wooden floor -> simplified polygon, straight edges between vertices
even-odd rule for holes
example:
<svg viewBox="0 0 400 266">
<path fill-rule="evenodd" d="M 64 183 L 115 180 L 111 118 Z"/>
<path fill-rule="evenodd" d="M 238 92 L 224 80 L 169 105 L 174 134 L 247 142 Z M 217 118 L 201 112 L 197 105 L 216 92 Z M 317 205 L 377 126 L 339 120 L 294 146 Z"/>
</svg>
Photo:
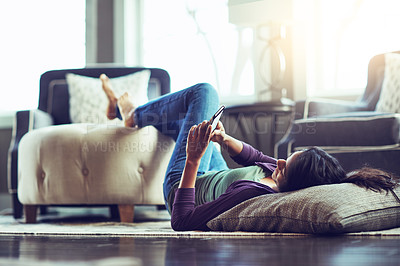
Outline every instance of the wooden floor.
<svg viewBox="0 0 400 266">
<path fill-rule="evenodd" d="M 51 237 L 29 236 L 17 236 L 1 235 L 0 240 L 0 265 L 146 265 L 276 265 L 338 265 L 365 266 L 369 265 L 380 266 L 400 265 L 400 237 L 381 238 L 377 237 L 366 238 L 356 237 L 310 237 L 288 238 L 242 239 L 190 239 L 111 237 Z"/>
</svg>

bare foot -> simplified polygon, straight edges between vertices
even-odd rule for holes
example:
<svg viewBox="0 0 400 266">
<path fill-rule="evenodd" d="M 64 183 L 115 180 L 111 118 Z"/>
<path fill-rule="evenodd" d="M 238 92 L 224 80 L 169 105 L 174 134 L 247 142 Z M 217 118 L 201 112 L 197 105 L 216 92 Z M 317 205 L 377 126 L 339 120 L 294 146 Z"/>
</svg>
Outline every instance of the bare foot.
<svg viewBox="0 0 400 266">
<path fill-rule="evenodd" d="M 111 89 L 110 82 L 109 78 L 104 74 L 101 74 L 100 77 L 102 84 L 103 91 L 104 91 L 109 101 L 106 112 L 107 118 L 110 120 L 112 120 L 116 118 L 116 105 L 118 100 L 113 90 Z"/>
<path fill-rule="evenodd" d="M 117 102 L 119 109 L 121 113 L 122 119 L 123 117 L 124 125 L 127 127 L 133 127 L 135 126 L 134 119 L 134 113 L 135 107 L 132 102 L 128 93 L 126 91 L 118 100 Z"/>
</svg>

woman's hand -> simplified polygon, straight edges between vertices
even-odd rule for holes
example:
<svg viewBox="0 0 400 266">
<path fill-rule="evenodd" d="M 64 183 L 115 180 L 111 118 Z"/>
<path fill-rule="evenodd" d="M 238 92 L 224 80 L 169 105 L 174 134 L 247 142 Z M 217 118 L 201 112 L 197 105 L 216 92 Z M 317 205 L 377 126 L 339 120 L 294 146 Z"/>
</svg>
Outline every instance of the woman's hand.
<svg viewBox="0 0 400 266">
<path fill-rule="evenodd" d="M 185 165 L 179 186 L 179 188 L 194 188 L 198 169 L 200 164 L 200 161 L 206 150 L 210 141 L 211 131 L 212 127 L 208 121 L 204 121 L 197 125 L 191 127 L 187 138 L 186 153 L 187 155 Z"/>
<path fill-rule="evenodd" d="M 226 135 L 224 127 L 221 121 L 218 121 L 218 123 L 214 131 L 212 132 L 211 137 L 211 141 L 219 143 L 222 147 L 222 145 L 226 137 Z"/>
<path fill-rule="evenodd" d="M 239 154 L 242 151 L 243 147 L 243 143 L 240 141 L 227 134 L 226 133 L 223 125 L 221 121 L 219 121 L 213 133 L 212 131 L 211 137 L 211 141 L 217 142 L 224 150 L 228 151 L 229 155 L 231 156 L 235 156 Z"/>
<path fill-rule="evenodd" d="M 192 127 L 189 132 L 187 140 L 186 150 L 187 156 L 187 160 L 191 162 L 199 162 L 204 154 L 210 142 L 211 132 L 212 127 L 208 121 L 204 121 L 199 124 Z"/>
</svg>

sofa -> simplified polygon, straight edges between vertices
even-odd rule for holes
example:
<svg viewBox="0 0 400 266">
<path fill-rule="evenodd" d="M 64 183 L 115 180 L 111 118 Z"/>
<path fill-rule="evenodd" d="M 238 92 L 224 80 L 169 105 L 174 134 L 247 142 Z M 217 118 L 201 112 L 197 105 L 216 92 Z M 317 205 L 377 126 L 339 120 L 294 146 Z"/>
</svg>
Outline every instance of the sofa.
<svg viewBox="0 0 400 266">
<path fill-rule="evenodd" d="M 314 146 L 321 147 L 340 161 L 345 170 L 350 171 L 366 166 L 378 168 L 400 175 L 400 69 L 400 50 L 394 52 L 376 55 L 370 61 L 368 67 L 368 81 L 363 95 L 356 101 L 343 101 L 327 99 L 310 99 L 296 102 L 294 118 L 289 129 L 286 134 L 275 146 L 275 153 L 280 158 L 286 158 L 293 152 Z"/>
</svg>

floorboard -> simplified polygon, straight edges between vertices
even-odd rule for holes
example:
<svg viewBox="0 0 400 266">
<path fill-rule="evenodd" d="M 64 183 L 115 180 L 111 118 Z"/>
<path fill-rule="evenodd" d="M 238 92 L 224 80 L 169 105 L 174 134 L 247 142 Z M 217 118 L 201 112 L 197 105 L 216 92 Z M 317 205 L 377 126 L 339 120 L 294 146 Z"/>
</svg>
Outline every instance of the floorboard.
<svg viewBox="0 0 400 266">
<path fill-rule="evenodd" d="M 208 238 L 200 239 L 162 238 L 103 237 L 54 237 L 32 236 L 12 236 L 2 235 L 0 239 L 0 265 L 72 265 L 76 266 L 83 265 L 247 265 L 350 265 L 354 266 L 381 265 L 387 266 L 400 264 L 400 237 L 346 237 L 342 236 L 330 237 L 279 237 L 260 239 L 234 239 Z"/>
</svg>

